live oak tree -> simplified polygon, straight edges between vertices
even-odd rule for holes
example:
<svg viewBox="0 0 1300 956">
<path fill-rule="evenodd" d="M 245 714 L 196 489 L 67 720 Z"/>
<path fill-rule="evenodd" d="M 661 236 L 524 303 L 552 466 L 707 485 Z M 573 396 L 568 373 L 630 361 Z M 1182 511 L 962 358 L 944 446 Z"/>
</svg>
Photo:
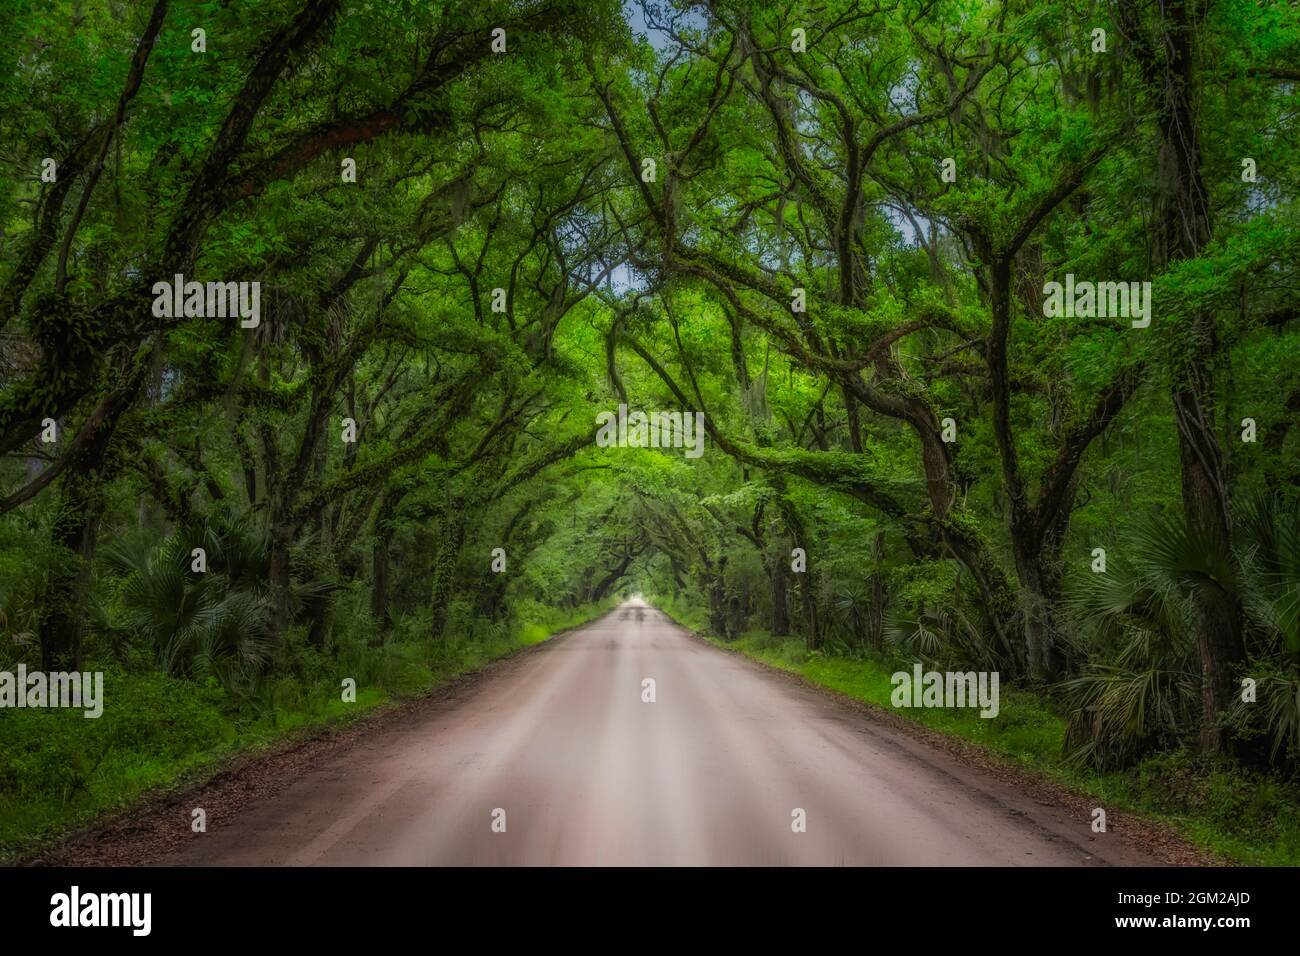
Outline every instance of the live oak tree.
<svg viewBox="0 0 1300 956">
<path fill-rule="evenodd" d="M 19 118 L 53 116 L 63 127 L 33 138 L 21 163 L 55 152 L 63 176 L 38 194 L 33 226 L 17 238 L 17 257 L 4 282 L 5 322 L 21 321 L 40 348 L 0 398 L 0 434 L 6 452 L 34 439 L 46 418 L 63 421 L 67 448 L 54 465 L 5 501 L 15 507 L 58 478 L 61 503 L 51 532 L 62 553 L 43 590 L 40 630 L 45 667 L 72 665 L 80 658 L 80 632 L 105 483 L 115 472 L 114 437 L 141 404 L 146 379 L 165 380 L 178 405 L 223 399 L 246 470 L 257 474 L 251 504 L 268 513 L 273 636 L 287 623 L 289 547 L 305 526 L 318 525 L 324 504 L 426 453 L 440 437 L 437 419 L 421 421 L 385 459 L 364 461 L 353 473 L 310 493 L 307 479 L 321 476 L 326 462 L 326 425 L 364 356 L 391 345 L 384 319 L 418 255 L 502 190 L 482 171 L 491 135 L 514 136 L 521 74 L 536 77 L 561 64 L 547 38 L 554 33 L 597 35 L 602 13 L 574 17 L 575 8 L 552 4 L 510 9 L 478 5 L 413 11 L 378 3 L 348 9 L 328 0 L 258 12 L 249 30 L 247 10 L 231 8 L 206 20 L 212 54 L 191 53 L 186 23 L 207 13 L 159 1 L 143 23 L 87 23 L 74 17 L 34 16 L 14 46 L 14 56 L 38 58 L 60 37 L 73 48 L 80 31 L 89 30 L 95 45 L 79 54 L 98 65 L 111 61 L 96 47 L 139 28 L 132 57 L 114 65 L 126 74 L 116 95 L 102 68 L 90 73 L 88 90 L 48 79 Z M 157 279 L 196 272 L 253 273 L 278 289 L 261 328 L 242 335 L 237 327 L 152 318 L 145 294 Z M 349 186 L 337 172 L 340 152 L 359 153 L 381 140 L 397 141 Z M 519 32 L 512 65 L 494 79 L 489 33 L 495 26 Z M 302 433 L 289 449 L 278 417 L 302 402 Z M 200 341 L 200 368 L 169 368 L 170 350 L 191 348 Z M 97 105 L 79 116 L 56 106 L 63 97 Z M 265 412 L 245 430 L 241 411 L 259 401 Z M 116 157 L 110 189 L 100 188 L 108 157 Z M 361 285 L 370 286 L 365 307 L 353 304 Z M 238 355 L 231 369 L 218 352 Z"/>
<path fill-rule="evenodd" d="M 1066 642 L 1058 624 L 1064 579 L 1063 552 L 1086 450 L 1121 414 L 1141 383 L 1170 366 L 1166 351 L 1120 321 L 1044 321 L 1043 280 L 1065 273 L 1149 275 L 1208 240 L 1199 174 L 1180 148 L 1198 151 L 1189 62 L 1191 24 L 1155 23 L 1168 42 L 1143 44 L 1123 31 L 1107 57 L 1089 54 L 1086 29 L 1062 29 L 1034 6 L 992 5 L 972 20 L 933 4 L 911 10 L 847 4 L 834 15 L 823 9 L 768 11 L 741 5 L 714 4 L 663 24 L 670 48 L 643 108 L 639 90 L 596 85 L 633 177 L 640 155 L 664 157 L 662 184 L 634 183 L 664 251 L 651 264 L 663 280 L 703 282 L 734 325 L 754 327 L 799 370 L 819 376 L 844 410 L 844 451 L 871 457 L 862 417 L 868 413 L 905 423 L 915 436 L 929 507 L 923 518 L 937 527 L 944 549 L 971 571 L 999 634 L 1017 633 L 1017 655 L 1032 676 L 1053 680 L 1064 673 Z M 1194 525 L 1221 529 L 1200 535 L 1203 548 L 1227 541 L 1226 476 L 1195 477 L 1220 459 L 1207 413 L 1215 348 L 1202 311 L 1201 331 L 1183 340 L 1201 351 L 1172 364 L 1174 376 L 1192 374 L 1195 385 L 1176 386 L 1186 481 L 1203 489 L 1185 502 Z M 940 438 L 943 411 L 970 434 L 989 425 L 1001 484 L 993 498 L 1004 518 L 1017 591 L 1012 592 L 987 539 L 964 526 L 953 504 L 976 470 Z M 1218 604 L 1217 623 L 1201 622 L 1208 727 L 1231 695 L 1231 667 L 1244 658 L 1230 594 L 1196 589 L 1196 602 Z M 1236 66 L 1219 76 L 1268 112 L 1276 101 L 1260 81 L 1269 68 Z M 1189 235 L 1136 244 L 1127 239 L 1152 213 Z M 1286 298 L 1264 293 L 1244 308 L 1281 325 L 1294 313 Z M 925 254 L 924 273 L 898 266 L 898 233 L 909 232 Z M 1132 80 L 1144 76 L 1175 102 L 1132 102 Z M 1254 200 L 1233 175 L 1222 192 L 1242 211 Z M 808 49 L 793 50 L 789 39 L 797 25 L 811 29 Z M 1218 519 L 1195 518 L 1199 500 L 1212 505 L 1216 488 Z M 1062 17 L 1082 24 L 1085 11 L 1063 8 Z M 1196 433 L 1211 443 L 1198 451 L 1186 445 Z M 1148 62 L 1167 46 L 1171 63 Z M 1269 255 L 1253 267 L 1281 264 Z M 1154 152 L 1160 176 L 1148 175 Z M 807 311 L 790 306 L 802 294 Z"/>
<path fill-rule="evenodd" d="M 812 3 L 340 3 L 333 0 L 120 3 L 19 5 L 0 45 L 0 240 L 0 625 L 18 655 L 55 670 L 109 657 L 183 678 L 217 675 L 232 692 L 364 661 L 444 657 L 459 640 L 636 591 L 700 611 L 720 637 L 761 629 L 816 649 L 998 669 L 1071 709 L 1071 741 L 1102 761 L 1196 739 L 1202 749 L 1295 767 L 1300 538 L 1297 338 L 1296 94 L 1300 31 L 1292 8 L 1230 1 Z M 600 446 L 595 417 L 618 409 L 704 414 L 705 453 Z M 155 315 L 153 287 L 182 280 L 259 283 L 257 326 L 230 315 Z M 1078 283 L 1151 283 L 1150 324 L 1093 309 L 1051 309 L 1047 288 Z M 1258 674 L 1267 700 L 1254 710 L 1239 701 L 1240 681 Z M 192 548 L 208 551 L 209 571 L 192 571 Z M 1176 703 L 1147 709 L 1149 685 Z"/>
</svg>

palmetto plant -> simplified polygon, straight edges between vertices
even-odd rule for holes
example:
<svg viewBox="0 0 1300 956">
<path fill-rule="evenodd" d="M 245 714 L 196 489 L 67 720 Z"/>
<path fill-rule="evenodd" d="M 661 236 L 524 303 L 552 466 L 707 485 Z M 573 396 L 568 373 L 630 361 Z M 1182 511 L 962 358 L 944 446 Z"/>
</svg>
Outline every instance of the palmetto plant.
<svg viewBox="0 0 1300 956">
<path fill-rule="evenodd" d="M 1300 511 L 1293 505 L 1287 507 L 1276 496 L 1257 496 L 1247 500 L 1239 511 L 1237 523 L 1242 580 L 1241 596 L 1250 630 L 1248 634 L 1256 658 L 1250 671 L 1256 679 L 1256 701 L 1239 700 L 1231 716 L 1237 733 L 1244 738 L 1261 737 L 1267 741 L 1269 760 L 1295 768 L 1300 767 Z"/>
<path fill-rule="evenodd" d="M 1296 655 L 1300 654 L 1300 509 L 1283 504 L 1276 496 L 1258 495 L 1247 500 L 1239 510 L 1237 517 L 1238 556 L 1242 571 L 1241 596 L 1249 618 L 1266 642 L 1275 642 L 1271 650 Z"/>
<path fill-rule="evenodd" d="M 935 660 L 945 656 L 965 667 L 971 666 L 986 670 L 996 670 L 1002 666 L 997 650 L 983 635 L 987 633 L 987 622 L 976 614 L 974 619 L 959 607 L 948 606 L 923 606 L 919 609 L 891 605 L 884 614 L 883 633 L 886 643 L 896 648 L 907 658 Z"/>
<path fill-rule="evenodd" d="M 857 581 L 837 584 L 830 597 L 830 605 L 833 623 L 840 633 L 838 636 L 849 646 L 862 643 L 865 639 L 868 630 L 870 613 L 870 595 L 866 587 Z"/>
<path fill-rule="evenodd" d="M 216 675 L 226 681 L 233 670 L 255 670 L 265 662 L 270 651 L 265 637 L 268 612 L 265 533 L 245 519 L 225 520 L 218 518 L 179 530 L 160 544 L 141 539 L 119 541 L 104 550 L 103 557 L 110 571 L 119 576 L 120 625 L 148 643 L 158 664 L 174 676 Z M 193 570 L 193 549 L 205 550 L 206 571 Z"/>
<path fill-rule="evenodd" d="M 1061 684 L 1071 711 L 1064 744 L 1072 759 L 1100 766 L 1121 765 L 1152 749 L 1170 743 L 1195 723 L 1200 682 L 1195 646 L 1190 636 L 1190 593 L 1198 582 L 1219 584 L 1231 577 L 1231 562 L 1219 554 L 1208 554 L 1193 540 L 1186 524 L 1177 519 L 1159 518 L 1138 526 L 1123 549 L 1113 549 L 1107 571 L 1086 575 L 1070 592 L 1066 603 L 1084 644 L 1095 656 L 1080 675 Z"/>
<path fill-rule="evenodd" d="M 1289 671 L 1274 671 L 1260 674 L 1256 681 L 1256 699 L 1254 703 L 1239 702 L 1232 714 L 1235 733 L 1243 739 L 1262 738 L 1267 745 L 1267 753 L 1271 762 L 1296 770 L 1300 765 L 1300 675 L 1293 669 Z"/>
<path fill-rule="evenodd" d="M 1300 753 L 1300 699 L 1295 695 L 1300 638 L 1300 515 L 1271 496 L 1248 499 L 1236 510 L 1234 549 L 1203 539 L 1180 517 L 1163 517 L 1140 524 L 1103 573 L 1087 575 L 1073 587 L 1066 604 L 1084 645 L 1094 657 L 1080 675 L 1061 684 L 1071 711 L 1065 743 L 1072 758 L 1102 766 L 1126 763 L 1191 731 L 1199 720 L 1201 677 L 1191 626 L 1191 600 L 1200 588 L 1219 588 L 1241 596 L 1253 672 L 1269 666 L 1283 675 L 1260 680 L 1258 702 L 1241 702 L 1232 716 L 1239 729 L 1271 737 L 1271 756 Z"/>
<path fill-rule="evenodd" d="M 944 644 L 945 619 L 942 612 L 921 611 L 917 612 L 902 608 L 891 608 L 884 616 L 884 636 L 886 641 L 898 649 L 907 657 L 922 659 L 934 659 Z"/>
</svg>

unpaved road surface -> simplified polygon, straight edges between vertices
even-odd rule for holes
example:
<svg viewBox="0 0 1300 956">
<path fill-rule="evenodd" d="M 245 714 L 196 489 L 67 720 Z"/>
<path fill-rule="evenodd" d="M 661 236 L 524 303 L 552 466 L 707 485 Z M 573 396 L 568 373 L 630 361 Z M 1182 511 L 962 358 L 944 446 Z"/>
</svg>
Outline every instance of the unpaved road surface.
<svg viewBox="0 0 1300 956">
<path fill-rule="evenodd" d="M 1149 864 L 1155 862 L 1115 834 L 1092 834 L 1086 812 L 1033 799 L 1016 786 L 889 727 L 814 689 L 697 640 L 646 605 L 630 601 L 599 621 L 536 649 L 470 687 L 460 699 L 364 738 L 359 744 L 311 769 L 287 788 L 156 862 L 166 865 L 688 864 L 1037 865 Z M 642 702 L 645 678 L 655 680 L 656 702 Z M 791 829 L 796 807 L 806 814 L 806 833 Z M 495 811 L 504 811 L 505 833 L 493 829 Z"/>
</svg>

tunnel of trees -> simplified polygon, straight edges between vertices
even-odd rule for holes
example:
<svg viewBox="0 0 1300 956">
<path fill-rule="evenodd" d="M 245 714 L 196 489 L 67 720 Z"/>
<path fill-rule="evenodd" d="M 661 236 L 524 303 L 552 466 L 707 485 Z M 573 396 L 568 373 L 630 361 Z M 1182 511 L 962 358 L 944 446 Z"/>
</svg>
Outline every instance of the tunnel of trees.
<svg viewBox="0 0 1300 956">
<path fill-rule="evenodd" d="M 108 671 L 108 694 L 163 715 L 186 695 L 227 712 L 284 713 L 336 695 L 340 680 L 405 693 L 496 648 L 582 620 L 633 591 L 728 641 L 755 630 L 802 642 L 810 653 L 927 661 L 996 671 L 1069 717 L 1064 748 L 1097 766 L 1121 766 L 1170 747 L 1291 776 L 1300 766 L 1300 200 L 1300 20 L 1293 6 L 1244 0 L 910 0 L 666 3 L 367 0 L 6 0 L 0 52 L 0 666 Z M 704 453 L 598 444 L 598 415 L 619 409 L 703 414 Z M 158 306 L 157 285 L 178 282 L 259 284 L 258 315 Z M 0 784 L 16 808 L 33 748 L 62 744 L 2 714 Z M 92 784 L 103 742 L 59 756 L 64 802 Z M 1099 291 L 1055 307 L 1051 282 Z"/>
</svg>

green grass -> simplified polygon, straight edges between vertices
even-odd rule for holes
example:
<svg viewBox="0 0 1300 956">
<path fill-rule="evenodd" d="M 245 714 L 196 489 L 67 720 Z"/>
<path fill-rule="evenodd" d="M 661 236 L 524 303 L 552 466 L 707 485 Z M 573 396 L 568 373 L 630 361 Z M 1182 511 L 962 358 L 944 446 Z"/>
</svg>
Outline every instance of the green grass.
<svg viewBox="0 0 1300 956">
<path fill-rule="evenodd" d="M 1153 755 L 1128 770 L 1104 773 L 1066 762 L 1062 747 L 1066 721 L 1040 694 L 1001 685 L 998 718 L 980 719 L 977 709 L 895 708 L 891 702 L 893 673 L 910 669 L 911 663 L 866 657 L 842 657 L 809 651 L 801 640 L 775 637 L 766 632 L 751 632 L 732 642 L 706 638 L 714 644 L 799 675 L 813 683 L 886 710 L 938 732 L 965 740 L 1018 766 L 1096 799 L 1098 806 L 1127 810 L 1166 822 L 1191 842 L 1246 865 L 1300 866 L 1300 787 L 1262 773 L 1207 763 L 1184 751 Z M 662 599 L 655 605 L 683 625 L 701 634 L 707 622 L 700 610 Z"/>
<path fill-rule="evenodd" d="M 130 807 L 154 789 L 203 779 L 237 756 L 262 752 L 293 737 L 351 721 L 393 700 L 421 694 L 514 651 L 591 620 L 612 606 L 612 601 L 562 612 L 535 604 L 523 609 L 511 628 L 476 628 L 435 643 L 426 637 L 420 620 L 400 625 L 388 644 L 371 648 L 366 634 L 342 641 L 335 656 L 302 654 L 297 678 L 277 677 L 260 686 L 254 695 L 236 698 L 215 680 L 185 681 L 154 672 L 132 673 L 89 660 L 86 670 L 105 670 L 105 707 L 100 719 L 86 719 L 80 711 L 52 709 L 0 709 L 0 863 L 12 862 L 109 813 Z M 356 703 L 341 700 L 341 675 L 357 680 Z"/>
</svg>

